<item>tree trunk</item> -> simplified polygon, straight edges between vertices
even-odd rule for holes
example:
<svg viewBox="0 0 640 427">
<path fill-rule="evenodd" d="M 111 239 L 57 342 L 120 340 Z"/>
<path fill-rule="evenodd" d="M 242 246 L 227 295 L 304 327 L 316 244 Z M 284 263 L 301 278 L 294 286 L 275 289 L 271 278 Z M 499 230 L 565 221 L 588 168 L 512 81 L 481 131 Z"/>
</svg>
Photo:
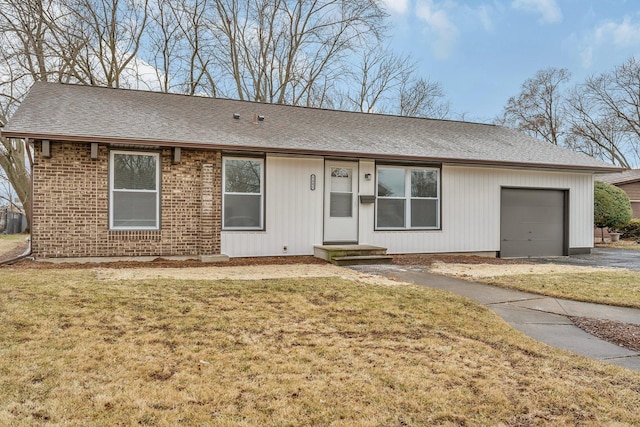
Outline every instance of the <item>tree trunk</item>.
<svg viewBox="0 0 640 427">
<path fill-rule="evenodd" d="M 25 148 L 25 144 L 21 141 L 2 138 L 0 146 L 0 166 L 4 170 L 16 193 L 21 202 L 28 219 L 30 227 L 31 215 L 31 174 L 30 167 L 27 166 L 27 158 Z"/>
</svg>

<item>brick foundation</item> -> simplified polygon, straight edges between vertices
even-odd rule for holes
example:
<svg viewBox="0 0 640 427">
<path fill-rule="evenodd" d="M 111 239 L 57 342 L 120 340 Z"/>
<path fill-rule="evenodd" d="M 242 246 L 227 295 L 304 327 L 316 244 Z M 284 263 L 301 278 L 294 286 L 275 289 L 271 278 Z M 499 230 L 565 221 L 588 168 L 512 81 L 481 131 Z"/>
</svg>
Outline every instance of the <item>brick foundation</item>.
<svg viewBox="0 0 640 427">
<path fill-rule="evenodd" d="M 150 150 L 161 153 L 161 213 L 159 230 L 109 230 L 109 163 L 109 148 L 123 150 L 127 147 L 99 145 L 98 160 L 90 159 L 90 144 L 53 142 L 51 152 L 52 158 L 42 158 L 40 144 L 35 143 L 32 242 L 32 248 L 35 258 L 76 257 L 157 256 L 191 256 L 220 254 L 221 206 L 221 152 L 182 149 L 181 160 L 178 164 L 171 164 L 171 149 Z M 131 151 L 144 151 L 133 147 Z"/>
</svg>

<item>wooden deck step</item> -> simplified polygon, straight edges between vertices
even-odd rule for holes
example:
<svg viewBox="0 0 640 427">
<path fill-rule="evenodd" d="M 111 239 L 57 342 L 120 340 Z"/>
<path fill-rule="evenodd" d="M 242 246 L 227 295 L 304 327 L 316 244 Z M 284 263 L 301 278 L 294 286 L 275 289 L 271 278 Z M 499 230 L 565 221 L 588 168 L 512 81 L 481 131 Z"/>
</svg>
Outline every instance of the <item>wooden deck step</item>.
<svg viewBox="0 0 640 427">
<path fill-rule="evenodd" d="M 363 255 L 359 256 L 353 256 L 333 257 L 331 262 L 336 265 L 342 266 L 355 265 L 385 264 L 389 264 L 392 263 L 393 257 L 389 255 Z"/>
<path fill-rule="evenodd" d="M 378 264 L 386 264 L 391 263 L 392 257 L 386 254 L 387 249 L 383 247 L 368 245 L 322 245 L 314 246 L 314 256 L 325 260 L 331 263 L 338 265 Z"/>
</svg>

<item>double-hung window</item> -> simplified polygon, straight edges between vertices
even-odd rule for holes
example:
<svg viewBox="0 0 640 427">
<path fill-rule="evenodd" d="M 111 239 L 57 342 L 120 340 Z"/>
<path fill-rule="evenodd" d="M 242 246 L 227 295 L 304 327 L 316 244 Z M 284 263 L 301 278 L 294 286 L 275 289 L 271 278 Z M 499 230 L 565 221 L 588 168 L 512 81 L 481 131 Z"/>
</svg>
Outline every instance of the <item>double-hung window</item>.
<svg viewBox="0 0 640 427">
<path fill-rule="evenodd" d="M 440 197 L 439 168 L 421 167 L 377 166 L 376 229 L 438 229 L 440 225 Z"/>
<path fill-rule="evenodd" d="M 223 228 L 230 230 L 263 230 L 264 182 L 264 160 L 257 158 L 245 158 L 225 157 L 223 163 Z"/>
<path fill-rule="evenodd" d="M 110 151 L 110 167 L 109 172 L 110 183 L 109 224 L 111 229 L 158 229 L 160 212 L 160 157 L 158 153 L 119 151 Z"/>
</svg>

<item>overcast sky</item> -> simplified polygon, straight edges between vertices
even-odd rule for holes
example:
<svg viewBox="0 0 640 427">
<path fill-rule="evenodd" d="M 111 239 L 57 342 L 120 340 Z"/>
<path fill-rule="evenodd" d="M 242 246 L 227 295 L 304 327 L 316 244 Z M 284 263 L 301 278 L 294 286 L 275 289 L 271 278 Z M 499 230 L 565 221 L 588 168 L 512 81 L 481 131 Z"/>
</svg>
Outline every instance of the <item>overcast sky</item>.
<svg viewBox="0 0 640 427">
<path fill-rule="evenodd" d="M 519 93 L 521 84 L 538 70 L 550 67 L 568 68 L 573 76 L 572 83 L 580 82 L 589 75 L 611 70 L 633 56 L 640 57 L 640 0 L 384 0 L 388 7 L 393 25 L 391 45 L 398 51 L 410 54 L 419 64 L 420 74 L 440 83 L 451 101 L 453 113 L 465 113 L 465 120 L 488 121 L 500 114 L 508 98 Z"/>
</svg>

